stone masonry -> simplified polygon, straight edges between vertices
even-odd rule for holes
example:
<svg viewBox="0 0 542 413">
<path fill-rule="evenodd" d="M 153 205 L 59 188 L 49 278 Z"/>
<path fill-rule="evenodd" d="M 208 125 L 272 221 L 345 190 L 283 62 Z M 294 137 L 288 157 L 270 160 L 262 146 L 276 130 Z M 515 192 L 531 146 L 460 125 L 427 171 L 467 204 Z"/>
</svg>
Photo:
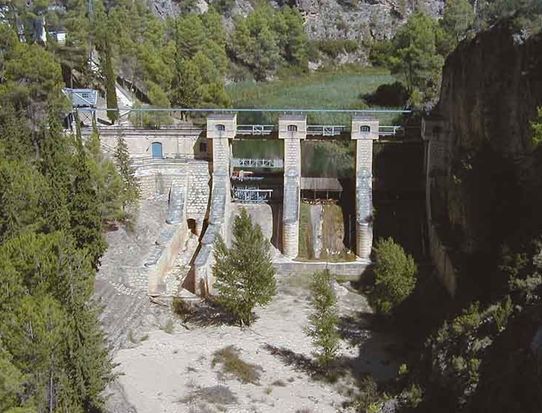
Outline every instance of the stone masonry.
<svg viewBox="0 0 542 413">
<path fill-rule="evenodd" d="M 356 141 L 356 248 L 356 255 L 362 259 L 369 260 L 372 248 L 373 232 L 372 174 L 373 140 L 378 140 L 379 121 L 371 117 L 355 115 L 352 120 L 351 138 Z"/>
<path fill-rule="evenodd" d="M 279 119 L 279 129 L 278 138 L 284 140 L 284 185 L 283 208 L 283 227 L 282 231 L 283 253 L 286 257 L 294 258 L 298 255 L 299 241 L 300 188 L 301 170 L 301 141 L 306 138 L 306 115 L 282 115 Z"/>
<path fill-rule="evenodd" d="M 205 296 L 213 293 L 213 280 L 212 267 L 214 263 L 213 249 L 217 236 L 221 235 L 228 243 L 228 236 L 227 232 L 228 224 L 227 220 L 230 214 L 231 193 L 230 195 L 230 175 L 231 141 L 235 136 L 237 128 L 237 119 L 235 114 L 215 114 L 207 116 L 207 139 L 212 140 L 212 153 L 213 159 L 211 196 L 208 226 L 201 240 L 201 246 L 194 263 L 194 289 L 196 294 Z"/>
</svg>

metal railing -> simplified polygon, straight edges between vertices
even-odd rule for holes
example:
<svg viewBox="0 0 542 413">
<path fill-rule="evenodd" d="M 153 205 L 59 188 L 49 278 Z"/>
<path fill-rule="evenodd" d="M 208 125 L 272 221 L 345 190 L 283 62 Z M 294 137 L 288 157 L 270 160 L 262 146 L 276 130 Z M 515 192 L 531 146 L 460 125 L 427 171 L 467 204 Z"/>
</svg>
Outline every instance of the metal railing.
<svg viewBox="0 0 542 413">
<path fill-rule="evenodd" d="M 272 189 L 246 188 L 233 188 L 233 197 L 234 201 L 245 203 L 264 203 L 270 199 L 273 191 Z"/>
<path fill-rule="evenodd" d="M 308 125 L 306 133 L 311 136 L 336 136 L 340 135 L 344 133 L 348 130 L 346 126 L 342 125 Z"/>
<path fill-rule="evenodd" d="M 379 126 L 379 136 L 394 136 L 403 135 L 404 133 L 404 129 L 402 126 L 394 125 L 390 126 L 386 126 L 382 125 L 384 126 Z"/>
<path fill-rule="evenodd" d="M 237 125 L 237 129 L 236 131 L 237 135 L 270 135 L 275 129 L 275 125 Z"/>
<path fill-rule="evenodd" d="M 241 158 L 232 158 L 231 163 L 233 167 L 254 168 L 283 168 L 284 164 L 283 159 L 263 159 Z"/>
</svg>

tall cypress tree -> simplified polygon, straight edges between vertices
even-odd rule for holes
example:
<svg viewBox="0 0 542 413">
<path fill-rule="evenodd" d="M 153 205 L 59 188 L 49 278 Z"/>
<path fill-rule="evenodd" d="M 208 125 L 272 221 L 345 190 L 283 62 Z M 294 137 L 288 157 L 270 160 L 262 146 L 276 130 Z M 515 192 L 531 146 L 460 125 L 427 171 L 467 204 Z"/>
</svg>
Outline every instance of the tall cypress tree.
<svg viewBox="0 0 542 413">
<path fill-rule="evenodd" d="M 112 62 L 111 53 L 111 48 L 109 40 L 106 40 L 104 50 L 101 52 L 104 56 L 104 73 L 106 84 L 105 82 L 107 109 L 108 107 L 107 115 L 113 124 L 118 120 L 118 105 L 116 91 L 116 77 L 113 66 Z"/>
<path fill-rule="evenodd" d="M 114 156 L 123 184 L 121 197 L 123 209 L 126 213 L 127 206 L 135 205 L 139 199 L 140 193 L 140 187 L 139 182 L 135 174 L 135 169 L 132 164 L 127 144 L 123 137 L 119 136 L 117 140 L 117 145 L 115 151 Z"/>
<path fill-rule="evenodd" d="M 77 139 L 77 154 L 74 167 L 75 177 L 71 190 L 69 203 L 71 232 L 75 240 L 77 247 L 88 251 L 93 266 L 97 268 L 101 256 L 106 248 L 106 244 L 102 234 L 102 223 L 99 205 L 97 201 L 97 194 L 85 150 L 80 135 Z"/>
<path fill-rule="evenodd" d="M 105 157 L 101 149 L 100 136 L 97 129 L 95 127 L 86 144 L 86 148 L 88 155 L 88 162 L 95 190 L 102 221 L 105 222 L 118 220 L 124 217 L 122 205 L 122 193 L 123 183 L 119 173 L 113 161 Z"/>
</svg>

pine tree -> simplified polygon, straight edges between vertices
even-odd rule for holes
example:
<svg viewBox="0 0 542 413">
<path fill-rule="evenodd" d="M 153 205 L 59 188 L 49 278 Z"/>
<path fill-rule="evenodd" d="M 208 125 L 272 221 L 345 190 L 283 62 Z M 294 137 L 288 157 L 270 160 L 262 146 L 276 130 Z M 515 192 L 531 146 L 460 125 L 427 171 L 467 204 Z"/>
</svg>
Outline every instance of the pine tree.
<svg viewBox="0 0 542 413">
<path fill-rule="evenodd" d="M 234 315 L 241 325 L 250 325 L 254 320 L 253 308 L 257 305 L 263 306 L 269 304 L 276 292 L 275 272 L 270 259 L 269 241 L 265 238 L 258 224 L 253 224 L 246 209 L 242 209 L 240 215 L 234 219 L 232 248 L 228 248 L 220 236 L 216 242 L 215 249 L 215 263 L 213 270 L 219 302 Z"/>
<path fill-rule="evenodd" d="M 17 367 L 13 365 L 12 360 L 13 358 L 10 353 L 6 351 L 0 342 L 0 411 L 8 413 L 12 412 L 29 413 L 33 410 L 29 409 L 22 410 L 20 406 L 25 384 L 26 378 Z"/>
<path fill-rule="evenodd" d="M 437 45 L 437 39 L 441 37 L 442 30 L 436 21 L 425 14 L 417 12 L 411 15 L 406 24 L 399 29 L 392 41 L 394 51 L 389 58 L 388 64 L 391 72 L 399 78 L 406 88 L 414 105 L 419 105 L 428 100 L 435 97 L 440 84 L 440 72 L 444 62 L 444 58 L 438 54 Z"/>
<path fill-rule="evenodd" d="M 336 304 L 337 300 L 331 283 L 333 279 L 328 269 L 314 274 L 310 287 L 311 295 L 310 299 L 313 311 L 309 318 L 309 325 L 307 328 L 307 333 L 313 340 L 314 345 L 318 348 L 317 358 L 321 366 L 327 366 L 336 356 L 339 348 L 338 319 Z"/>
<path fill-rule="evenodd" d="M 135 170 L 131 162 L 130 156 L 126 142 L 122 136 L 118 136 L 117 145 L 115 151 L 114 156 L 122 181 L 122 187 L 121 200 L 123 209 L 126 213 L 126 207 L 136 205 L 139 199 L 140 193 L 140 187 L 139 182 L 135 174 Z"/>
<path fill-rule="evenodd" d="M 201 100 L 200 88 L 202 84 L 202 77 L 199 69 L 193 60 L 181 59 L 176 61 L 176 71 L 174 77 L 172 86 L 171 99 L 170 99 L 173 106 L 188 108 L 194 108 L 200 106 Z"/>
</svg>

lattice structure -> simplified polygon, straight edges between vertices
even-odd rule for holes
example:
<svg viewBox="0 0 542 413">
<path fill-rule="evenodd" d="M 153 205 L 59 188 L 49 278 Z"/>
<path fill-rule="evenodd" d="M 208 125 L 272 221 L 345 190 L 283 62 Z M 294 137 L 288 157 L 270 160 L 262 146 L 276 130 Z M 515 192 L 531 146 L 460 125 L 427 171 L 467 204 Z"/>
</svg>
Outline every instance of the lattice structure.
<svg viewBox="0 0 542 413">
<path fill-rule="evenodd" d="M 271 168 L 278 169 L 283 168 L 284 164 L 283 159 L 263 159 L 241 158 L 232 158 L 232 167 L 249 168 Z"/>
<path fill-rule="evenodd" d="M 270 135 L 275 129 L 275 125 L 237 125 L 236 135 Z"/>
<path fill-rule="evenodd" d="M 322 136 L 326 137 L 329 136 L 333 137 L 334 136 L 338 136 L 346 132 L 347 129 L 346 126 L 340 125 L 307 125 L 307 136 Z"/>
<path fill-rule="evenodd" d="M 257 187 L 248 187 L 240 188 L 238 187 L 233 189 L 233 195 L 234 201 L 245 203 L 264 203 L 268 201 L 271 197 L 273 190 L 271 189 L 261 189 Z"/>
</svg>

